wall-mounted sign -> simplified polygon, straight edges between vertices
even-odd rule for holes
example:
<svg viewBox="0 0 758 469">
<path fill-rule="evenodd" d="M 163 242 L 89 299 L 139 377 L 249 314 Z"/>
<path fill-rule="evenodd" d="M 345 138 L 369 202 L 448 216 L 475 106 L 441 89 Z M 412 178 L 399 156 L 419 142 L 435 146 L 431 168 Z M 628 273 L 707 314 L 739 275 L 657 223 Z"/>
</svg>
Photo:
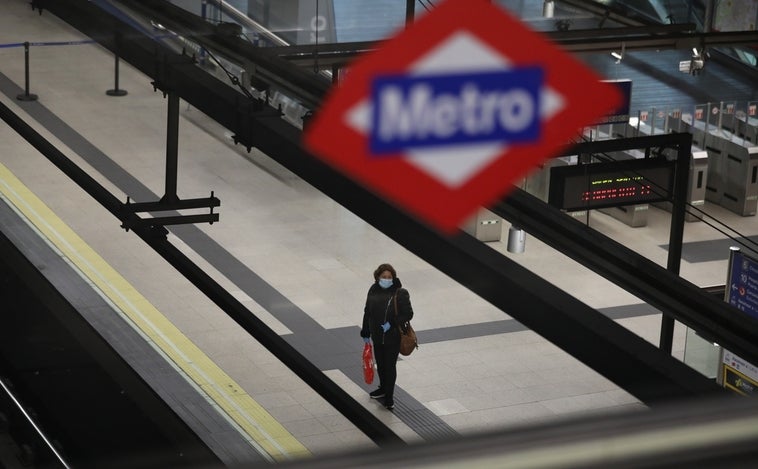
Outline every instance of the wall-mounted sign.
<svg viewBox="0 0 758 469">
<path fill-rule="evenodd" d="M 752 317 L 758 318 L 758 261 L 735 248 L 730 250 L 730 258 L 726 298 L 727 302 L 741 311 Z"/>
<path fill-rule="evenodd" d="M 664 158 L 646 158 L 625 161 L 552 167 L 550 177 L 549 204 L 564 210 L 573 211 L 657 202 L 670 200 L 673 189 L 675 163 Z"/>
<path fill-rule="evenodd" d="M 722 370 L 722 382 L 723 386 L 740 394 L 747 395 L 751 395 L 758 394 L 758 369 L 750 363 L 724 349 L 722 361 L 723 365 Z"/>
</svg>

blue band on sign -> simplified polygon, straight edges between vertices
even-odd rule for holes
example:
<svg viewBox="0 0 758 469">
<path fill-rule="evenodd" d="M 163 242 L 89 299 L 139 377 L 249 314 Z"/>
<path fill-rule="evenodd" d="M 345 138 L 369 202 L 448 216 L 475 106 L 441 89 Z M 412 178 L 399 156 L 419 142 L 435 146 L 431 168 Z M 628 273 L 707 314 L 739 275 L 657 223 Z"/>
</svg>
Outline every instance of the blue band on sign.
<svg viewBox="0 0 758 469">
<path fill-rule="evenodd" d="M 544 80 L 544 70 L 540 67 L 522 67 L 502 71 L 451 75 L 402 75 L 380 76 L 372 81 L 373 114 L 370 138 L 370 150 L 373 155 L 394 154 L 416 148 L 491 142 L 501 142 L 505 144 L 537 142 L 540 137 L 540 93 Z"/>
</svg>

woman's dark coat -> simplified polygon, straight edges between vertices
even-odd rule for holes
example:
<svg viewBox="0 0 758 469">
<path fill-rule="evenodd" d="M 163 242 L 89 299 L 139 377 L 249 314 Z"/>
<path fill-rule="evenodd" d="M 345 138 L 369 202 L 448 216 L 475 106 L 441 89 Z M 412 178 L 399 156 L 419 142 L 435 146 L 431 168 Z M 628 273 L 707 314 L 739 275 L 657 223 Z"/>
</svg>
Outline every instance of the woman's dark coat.
<svg viewBox="0 0 758 469">
<path fill-rule="evenodd" d="M 364 312 L 361 333 L 361 337 L 371 337 L 375 343 L 388 344 L 399 344 L 400 338 L 399 326 L 412 319 L 413 315 L 410 299 L 409 292 L 403 288 L 399 278 L 395 278 L 392 286 L 386 289 L 381 288 L 376 281 L 369 289 Z M 380 325 L 390 322 L 390 329 L 385 333 Z M 394 301 L 392 301 L 393 295 L 397 295 L 397 315 L 396 317 Z"/>
</svg>

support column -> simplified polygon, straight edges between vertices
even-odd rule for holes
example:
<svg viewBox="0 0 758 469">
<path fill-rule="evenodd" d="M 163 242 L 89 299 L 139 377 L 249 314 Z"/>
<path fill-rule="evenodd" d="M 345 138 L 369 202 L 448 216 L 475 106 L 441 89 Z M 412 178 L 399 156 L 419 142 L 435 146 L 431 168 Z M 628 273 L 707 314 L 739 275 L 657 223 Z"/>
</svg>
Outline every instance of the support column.
<svg viewBox="0 0 758 469">
<path fill-rule="evenodd" d="M 117 32 L 114 38 L 114 56 L 115 60 L 114 73 L 114 88 L 106 91 L 106 95 L 116 97 L 124 96 L 128 94 L 127 91 L 119 88 L 119 55 L 120 51 L 121 35 Z"/>
<path fill-rule="evenodd" d="M 667 270 L 674 274 L 679 275 L 680 269 L 685 219 L 685 212 L 687 200 L 689 173 L 692 145 L 692 135 L 688 133 L 682 133 L 678 147 L 677 160 L 675 168 L 673 201 L 667 266 Z M 660 338 L 660 349 L 671 354 L 673 345 L 674 319 L 664 313 L 662 318 Z"/>
<path fill-rule="evenodd" d="M 24 49 L 25 71 L 25 90 L 23 94 L 17 95 L 17 99 L 21 101 L 35 101 L 39 98 L 36 94 L 30 93 L 30 44 L 28 41 L 24 43 Z"/>
<path fill-rule="evenodd" d="M 172 91 L 167 93 L 168 99 L 167 132 L 166 155 L 166 166 L 165 193 L 161 201 L 166 202 L 178 202 L 177 189 L 178 156 L 179 122 L 179 111 L 180 97 Z"/>
</svg>

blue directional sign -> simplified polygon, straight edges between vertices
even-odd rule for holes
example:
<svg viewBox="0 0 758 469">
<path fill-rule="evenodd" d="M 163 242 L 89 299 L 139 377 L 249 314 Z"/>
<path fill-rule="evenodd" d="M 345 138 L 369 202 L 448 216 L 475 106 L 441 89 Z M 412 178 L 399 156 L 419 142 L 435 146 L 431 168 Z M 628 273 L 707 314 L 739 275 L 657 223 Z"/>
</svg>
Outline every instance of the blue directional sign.
<svg viewBox="0 0 758 469">
<path fill-rule="evenodd" d="M 743 253 L 736 248 L 732 248 L 731 250 L 726 299 L 733 306 L 749 315 L 758 319 L 758 260 L 755 259 Z"/>
</svg>

